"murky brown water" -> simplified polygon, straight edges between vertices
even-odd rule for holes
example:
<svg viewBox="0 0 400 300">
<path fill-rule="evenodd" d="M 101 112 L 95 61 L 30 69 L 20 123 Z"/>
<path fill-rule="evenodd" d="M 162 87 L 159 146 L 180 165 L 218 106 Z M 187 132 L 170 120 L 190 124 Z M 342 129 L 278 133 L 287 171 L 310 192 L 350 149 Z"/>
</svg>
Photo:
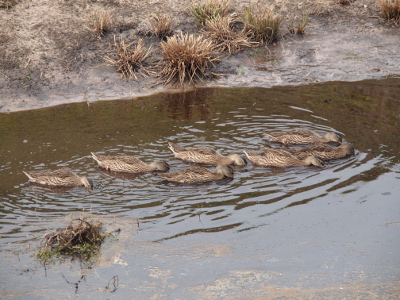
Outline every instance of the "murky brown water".
<svg viewBox="0 0 400 300">
<path fill-rule="evenodd" d="M 331 83 L 298 87 L 205 89 L 179 94 L 161 94 L 146 98 L 58 106 L 52 108 L 0 115 L 1 273 L 0 287 L 3 295 L 52 299 L 58 295 L 74 298 L 74 289 L 60 274 L 68 274 L 74 282 L 84 275 L 79 292 L 86 297 L 128 297 L 164 299 L 169 298 L 220 298 L 225 294 L 234 299 L 240 299 L 236 286 L 254 290 L 262 297 L 265 285 L 308 288 L 318 286 L 393 282 L 400 279 L 399 225 L 390 223 L 400 222 L 399 182 L 400 176 L 400 97 L 400 79 L 347 83 Z M 356 153 L 353 157 L 329 162 L 325 169 L 309 168 L 267 168 L 250 165 L 235 169 L 235 178 L 231 181 L 193 185 L 166 184 L 151 174 L 132 176 L 113 174 L 100 170 L 90 155 L 91 151 L 103 153 L 135 155 L 145 161 L 164 160 L 169 162 L 173 171 L 185 168 L 189 165 L 173 158 L 166 141 L 172 141 L 184 146 L 210 146 L 226 154 L 242 153 L 242 149 L 258 149 L 266 144 L 262 132 L 291 129 L 299 127 L 308 128 L 321 133 L 332 130 L 342 134 L 346 142 L 353 143 Z M 112 257 L 89 270 L 81 270 L 78 264 L 50 266 L 46 271 L 29 256 L 45 232 L 41 226 L 53 229 L 63 225 L 64 217 L 84 210 L 104 217 L 108 225 L 122 228 L 122 238 L 105 246 L 105 253 Z M 50 170 L 65 166 L 94 180 L 95 187 L 92 194 L 81 188 L 62 190 L 30 185 L 21 170 Z M 101 290 L 114 275 L 119 275 L 119 289 L 113 294 Z"/>
</svg>

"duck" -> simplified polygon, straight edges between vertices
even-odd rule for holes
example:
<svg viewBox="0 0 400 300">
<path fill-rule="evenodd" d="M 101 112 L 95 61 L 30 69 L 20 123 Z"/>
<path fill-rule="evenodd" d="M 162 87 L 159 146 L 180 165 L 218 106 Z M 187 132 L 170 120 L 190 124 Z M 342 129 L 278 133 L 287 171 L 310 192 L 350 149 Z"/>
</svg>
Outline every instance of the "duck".
<svg viewBox="0 0 400 300">
<path fill-rule="evenodd" d="M 295 129 L 293 130 L 277 132 L 272 132 L 268 133 L 268 132 L 263 133 L 273 142 L 279 142 L 284 144 L 287 146 L 291 144 L 301 144 L 322 143 L 326 143 L 333 142 L 341 144 L 342 140 L 341 136 L 333 132 L 327 132 L 325 135 L 321 136 L 315 132 L 307 129 Z"/>
<path fill-rule="evenodd" d="M 145 163 L 138 158 L 134 156 L 125 155 L 111 156 L 101 155 L 91 152 L 93 159 L 96 160 L 100 167 L 105 168 L 106 170 L 119 172 L 136 173 L 149 172 L 156 171 L 167 172 L 170 168 L 169 164 L 163 161 L 155 161 L 149 164 Z"/>
<path fill-rule="evenodd" d="M 353 147 L 349 144 L 345 143 L 340 145 L 341 146 L 335 148 L 330 146 L 326 144 L 319 143 L 311 146 L 299 149 L 288 149 L 287 151 L 294 155 L 299 159 L 304 159 L 309 156 L 316 156 L 321 158 L 325 160 L 329 160 L 342 158 L 354 155 L 355 152 Z"/>
<path fill-rule="evenodd" d="M 196 163 L 211 164 L 221 164 L 228 165 L 235 164 L 239 166 L 247 165 L 247 161 L 237 154 L 233 154 L 225 156 L 211 148 L 207 147 L 189 147 L 187 148 L 179 146 L 171 142 L 168 142 L 169 148 L 172 151 L 176 158 L 178 158 L 184 161 L 191 161 Z"/>
<path fill-rule="evenodd" d="M 311 166 L 312 165 L 323 168 L 324 164 L 321 159 L 320 159 L 315 156 L 309 156 L 301 160 L 296 157 L 290 153 L 284 150 L 269 148 L 264 149 L 262 153 L 258 153 L 254 151 L 248 150 L 243 150 L 248 159 L 254 164 L 257 165 L 269 166 L 282 167 L 307 166 Z"/>
<path fill-rule="evenodd" d="M 231 166 L 220 164 L 218 164 L 214 172 L 213 172 L 206 168 L 201 166 L 195 166 L 182 170 L 176 172 L 172 172 L 163 174 L 156 174 L 160 177 L 168 181 L 180 183 L 193 184 L 220 180 L 226 177 L 230 178 L 234 178 L 234 172 Z"/>
<path fill-rule="evenodd" d="M 83 186 L 87 188 L 89 192 L 93 189 L 93 182 L 85 176 L 80 176 L 75 173 L 68 168 L 62 168 L 57 170 L 44 172 L 29 172 L 23 171 L 28 178 L 31 182 L 43 185 L 56 186 L 70 187 L 77 186 Z"/>
</svg>

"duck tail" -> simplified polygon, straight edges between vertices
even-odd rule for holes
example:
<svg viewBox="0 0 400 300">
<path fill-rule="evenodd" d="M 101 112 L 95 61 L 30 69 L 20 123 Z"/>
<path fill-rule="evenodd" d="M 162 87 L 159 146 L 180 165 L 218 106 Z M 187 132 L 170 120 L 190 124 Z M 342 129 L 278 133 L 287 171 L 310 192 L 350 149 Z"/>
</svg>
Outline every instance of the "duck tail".
<svg viewBox="0 0 400 300">
<path fill-rule="evenodd" d="M 175 154 L 179 153 L 180 152 L 185 151 L 187 150 L 183 147 L 177 145 L 171 142 L 168 142 L 169 146 L 168 146 L 171 151 Z"/>
<path fill-rule="evenodd" d="M 99 159 L 97 155 L 93 152 L 91 152 L 91 154 L 94 160 L 96 160 L 99 164 Z"/>
<path fill-rule="evenodd" d="M 24 171 L 23 172 L 29 179 L 33 179 L 31 175 L 28 173 Z"/>
</svg>

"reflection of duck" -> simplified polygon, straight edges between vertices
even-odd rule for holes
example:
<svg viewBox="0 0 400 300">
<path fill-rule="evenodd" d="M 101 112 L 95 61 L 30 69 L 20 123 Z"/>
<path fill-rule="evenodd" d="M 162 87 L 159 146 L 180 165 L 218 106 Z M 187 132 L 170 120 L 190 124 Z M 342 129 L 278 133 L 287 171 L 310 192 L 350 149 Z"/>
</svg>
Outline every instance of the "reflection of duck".
<svg viewBox="0 0 400 300">
<path fill-rule="evenodd" d="M 248 150 L 244 150 L 244 152 L 250 161 L 254 164 L 259 165 L 281 167 L 304 166 L 308 166 L 313 165 L 319 167 L 324 167 L 323 161 L 314 156 L 310 156 L 302 160 L 299 159 L 287 151 L 269 148 L 265 148 L 262 153 L 258 153 L 253 151 Z"/>
<path fill-rule="evenodd" d="M 169 164 L 165 162 L 157 161 L 147 164 L 142 161 L 134 156 L 121 155 L 117 156 L 108 156 L 96 154 L 92 152 L 93 158 L 98 162 L 99 166 L 111 171 L 123 172 L 134 173 L 146 172 L 157 171 L 166 172 L 170 169 Z"/>
<path fill-rule="evenodd" d="M 55 186 L 65 186 L 69 187 L 76 186 L 85 186 L 90 192 L 93 187 L 93 182 L 84 176 L 79 176 L 68 168 L 63 168 L 57 170 L 45 172 L 28 172 L 22 171 L 27 175 L 31 182 L 32 182 L 44 185 Z"/>
<path fill-rule="evenodd" d="M 190 161 L 198 163 L 211 164 L 221 164 L 228 165 L 232 164 L 241 165 L 246 165 L 246 161 L 242 157 L 237 154 L 233 154 L 231 155 L 225 156 L 220 153 L 219 152 L 207 147 L 195 147 L 185 148 L 177 145 L 169 141 L 169 149 L 173 152 L 176 157 L 185 161 Z"/>
<path fill-rule="evenodd" d="M 191 167 L 180 171 L 162 174 L 158 174 L 158 176 L 168 181 L 183 183 L 188 183 L 190 184 L 204 182 L 215 181 L 223 179 L 225 177 L 234 178 L 234 173 L 232 167 L 225 165 L 218 164 L 214 172 L 211 171 L 204 167 L 198 166 Z"/>
<path fill-rule="evenodd" d="M 310 130 L 306 129 L 296 129 L 294 130 L 277 132 L 265 133 L 266 136 L 269 137 L 270 141 L 284 143 L 285 145 L 294 144 L 299 144 L 322 143 L 327 143 L 331 142 L 342 143 L 342 138 L 337 134 L 333 132 L 328 132 L 323 137 L 314 132 Z"/>
<path fill-rule="evenodd" d="M 103 168 L 99 168 L 98 171 L 98 172 L 107 176 L 109 176 L 117 178 L 124 180 L 134 180 L 138 177 L 142 175 L 142 173 L 132 173 L 122 172 L 110 171 Z"/>
<path fill-rule="evenodd" d="M 330 146 L 326 144 L 316 144 L 309 147 L 304 148 L 300 149 L 289 149 L 288 151 L 299 159 L 303 159 L 309 156 L 316 156 L 321 158 L 327 160 L 342 158 L 349 156 L 354 155 L 354 148 L 349 144 L 343 144 L 336 148 Z"/>
</svg>

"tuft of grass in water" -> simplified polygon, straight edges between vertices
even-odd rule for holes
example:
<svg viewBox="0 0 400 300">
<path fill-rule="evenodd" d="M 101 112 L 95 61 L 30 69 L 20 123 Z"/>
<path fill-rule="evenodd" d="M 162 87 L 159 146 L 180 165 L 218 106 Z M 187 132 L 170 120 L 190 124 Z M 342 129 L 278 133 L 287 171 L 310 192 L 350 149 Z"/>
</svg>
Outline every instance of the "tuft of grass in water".
<svg viewBox="0 0 400 300">
<path fill-rule="evenodd" d="M 231 7 L 231 0 L 204 0 L 199 3 L 193 4 L 190 8 L 191 12 L 199 23 L 204 26 L 207 20 L 212 22 L 221 17 L 225 16 Z"/>
<path fill-rule="evenodd" d="M 171 82 L 178 83 L 183 86 L 184 82 L 188 80 L 190 84 L 196 79 L 201 79 L 206 76 L 209 69 L 214 63 L 220 61 L 215 50 L 216 47 L 212 40 L 201 35 L 196 37 L 195 35 L 181 33 L 180 35 L 171 37 L 166 40 L 161 42 L 161 48 L 160 53 L 163 59 L 162 64 L 162 68 L 159 76 L 164 83 L 167 84 Z"/>
<path fill-rule="evenodd" d="M 223 51 L 227 51 L 231 55 L 238 52 L 244 48 L 242 47 L 251 47 L 256 46 L 260 43 L 250 41 L 248 35 L 243 31 L 235 31 L 234 28 L 235 20 L 230 16 L 226 16 L 217 18 L 213 21 L 206 20 L 204 28 L 205 32 L 213 41 L 216 45 L 218 50 Z"/>
<path fill-rule="evenodd" d="M 136 46 L 133 50 L 132 46 L 136 43 L 134 42 L 127 44 L 124 39 L 120 38 L 118 41 L 114 35 L 114 43 L 115 51 L 112 55 L 112 57 L 106 56 L 105 59 L 106 63 L 112 66 L 117 67 L 117 72 L 121 72 L 121 77 L 124 78 L 134 79 L 138 80 L 137 74 L 140 70 L 143 75 L 150 75 L 152 72 L 147 69 L 145 65 L 146 59 L 151 55 L 152 51 L 151 47 L 146 49 L 142 38 L 136 44 Z"/>
<path fill-rule="evenodd" d="M 172 35 L 173 34 L 173 30 L 171 28 L 171 23 L 172 19 L 169 15 L 157 13 L 157 14 L 150 15 L 148 18 L 148 21 L 151 27 L 154 34 L 155 35 L 159 38 L 165 38 Z"/>
<path fill-rule="evenodd" d="M 71 219 L 65 227 L 52 231 L 44 237 L 39 247 L 39 251 L 35 255 L 40 261 L 45 262 L 53 258 L 66 257 L 78 258 L 87 261 L 92 259 L 99 253 L 100 247 L 106 236 L 101 231 L 102 223 L 98 220 L 96 220 L 92 217 L 86 217 L 82 216 L 78 218 Z"/>
<path fill-rule="evenodd" d="M 304 15 L 298 23 L 297 25 L 297 29 L 296 33 L 299 35 L 301 35 L 305 33 L 305 29 L 308 23 L 309 16 L 308 15 Z"/>
<path fill-rule="evenodd" d="M 98 37 L 101 38 L 109 29 L 111 25 L 111 18 L 110 14 L 106 11 L 105 10 L 101 10 L 92 14 L 90 17 L 92 22 L 93 31 L 98 34 Z"/>
<path fill-rule="evenodd" d="M 400 0 L 380 0 L 380 4 L 383 12 L 384 12 L 385 16 L 388 20 L 389 21 L 393 20 L 396 24 L 399 23 L 400 19 Z"/>
<path fill-rule="evenodd" d="M 278 36 L 280 27 L 283 17 L 279 15 L 274 14 L 274 10 L 272 7 L 262 6 L 254 6 L 250 7 L 245 7 L 244 13 L 242 17 L 244 26 L 244 30 L 251 33 L 253 39 L 259 42 L 264 43 L 271 43 L 278 40 Z"/>
</svg>

